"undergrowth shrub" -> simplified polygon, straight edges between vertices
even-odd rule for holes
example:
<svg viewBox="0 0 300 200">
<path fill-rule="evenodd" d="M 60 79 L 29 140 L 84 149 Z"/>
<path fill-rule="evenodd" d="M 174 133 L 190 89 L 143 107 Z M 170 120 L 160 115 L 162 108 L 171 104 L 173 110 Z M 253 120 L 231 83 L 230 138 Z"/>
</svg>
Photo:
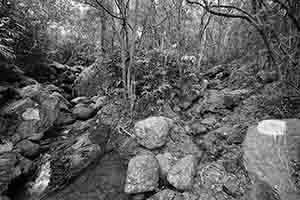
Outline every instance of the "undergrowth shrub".
<svg viewBox="0 0 300 200">
<path fill-rule="evenodd" d="M 16 57 L 16 47 L 18 42 L 21 38 L 25 30 L 25 27 L 24 27 L 15 21 L 13 14 L 9 13 L 2 13 L 0 16 L 0 57 L 2 61 L 6 60 L 7 61 L 11 61 L 15 59 Z M 3 9 L 1 5 L 0 9 Z"/>
<path fill-rule="evenodd" d="M 154 108 L 158 101 L 165 99 L 170 99 L 172 91 L 177 90 L 181 87 L 181 83 L 182 81 L 191 79 L 197 76 L 192 64 L 182 62 L 179 55 L 175 52 L 171 50 L 167 50 L 161 51 L 156 49 L 151 51 L 139 52 L 136 57 L 134 68 L 136 79 L 136 85 L 137 105 L 136 109 L 144 112 L 148 109 L 149 113 L 154 112 Z"/>
<path fill-rule="evenodd" d="M 36 28 L 35 22 L 32 18 L 28 17 L 28 13 L 26 13 L 26 9 L 21 9 L 16 5 L 20 5 L 17 3 L 11 3 L 11 1 L 5 1 L 0 4 L 0 60 L 5 66 L 8 62 L 13 64 L 10 66 L 16 66 L 22 70 L 26 73 L 30 71 L 37 71 L 33 67 L 42 63 L 45 63 L 47 59 L 46 49 L 47 41 L 47 37 L 43 34 L 38 32 Z M 42 69 L 36 68 L 41 71 Z"/>
<path fill-rule="evenodd" d="M 299 117 L 300 111 L 300 96 L 294 96 L 286 95 L 286 88 L 287 90 L 286 84 L 283 83 L 278 81 L 272 84 L 267 85 L 259 96 L 256 103 L 259 108 L 262 111 L 275 118 L 295 118 Z"/>
</svg>

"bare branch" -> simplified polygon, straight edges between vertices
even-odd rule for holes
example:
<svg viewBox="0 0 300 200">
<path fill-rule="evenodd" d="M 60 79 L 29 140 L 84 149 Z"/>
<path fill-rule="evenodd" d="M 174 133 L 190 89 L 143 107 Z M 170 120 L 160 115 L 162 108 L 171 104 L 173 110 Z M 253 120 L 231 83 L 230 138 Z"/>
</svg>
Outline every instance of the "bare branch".
<svg viewBox="0 0 300 200">
<path fill-rule="evenodd" d="M 231 18 L 238 18 L 243 19 L 251 23 L 252 23 L 251 19 L 248 17 L 244 15 L 232 14 L 219 12 L 217 11 L 211 10 L 209 6 L 205 0 L 203 4 L 199 2 L 194 1 L 186 0 L 188 4 L 194 4 L 198 5 L 206 10 L 212 14 L 219 16 L 221 16 Z"/>
<path fill-rule="evenodd" d="M 166 17 L 156 24 L 151 27 L 157 27 L 164 23 L 168 18 L 168 14 Z"/>
<path fill-rule="evenodd" d="M 129 9 L 129 6 L 130 0 L 128 0 L 126 4 L 126 8 L 125 11 Z"/>
<path fill-rule="evenodd" d="M 250 19 L 249 15 L 251 15 L 247 13 L 247 15 L 243 14 L 241 15 L 237 14 L 233 14 L 225 13 L 217 11 L 211 9 L 210 6 L 206 0 L 202 0 L 203 4 L 199 2 L 188 0 L 185 1 L 190 4 L 194 4 L 198 5 L 206 10 L 210 13 L 214 15 L 219 16 L 231 18 L 237 18 L 245 20 L 251 24 L 257 31 L 260 34 L 263 41 L 268 51 L 270 57 L 273 61 L 275 60 L 273 56 L 272 50 L 266 35 L 264 29 L 259 26 L 259 24 L 257 24 L 256 20 L 253 20 L 252 16 Z M 231 8 L 233 8 L 238 11 L 238 8 L 234 7 Z M 242 11 L 245 12 L 247 11 Z"/>
<path fill-rule="evenodd" d="M 212 5 L 209 7 L 214 8 L 219 8 L 232 9 L 242 13 L 243 14 L 244 14 L 250 18 L 254 21 L 255 21 L 255 18 L 247 12 L 244 10 L 240 8 L 234 6 L 226 5 Z"/>
<path fill-rule="evenodd" d="M 97 4 L 99 6 L 107 13 L 114 18 L 121 20 L 122 20 L 122 18 L 117 16 L 117 15 L 113 13 L 103 6 L 99 1 L 100 0 L 95 0 L 95 1 Z"/>
</svg>

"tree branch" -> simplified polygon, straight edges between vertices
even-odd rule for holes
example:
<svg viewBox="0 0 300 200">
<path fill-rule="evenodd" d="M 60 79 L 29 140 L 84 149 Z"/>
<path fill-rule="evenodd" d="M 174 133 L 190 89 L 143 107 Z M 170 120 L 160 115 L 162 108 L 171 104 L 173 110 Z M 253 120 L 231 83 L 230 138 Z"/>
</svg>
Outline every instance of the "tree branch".
<svg viewBox="0 0 300 200">
<path fill-rule="evenodd" d="M 233 9 L 240 12 L 244 14 L 250 18 L 254 21 L 255 21 L 255 18 L 249 14 L 249 13 L 242 9 L 234 6 L 226 5 L 213 5 L 209 7 L 214 8 L 222 8 L 229 9 Z"/>
<path fill-rule="evenodd" d="M 258 32 L 260 34 L 263 41 L 268 51 L 270 57 L 273 61 L 276 59 L 274 59 L 271 47 L 269 43 L 266 35 L 264 29 L 259 26 L 256 21 L 249 17 L 250 14 L 244 15 L 232 14 L 215 11 L 210 9 L 210 6 L 206 0 L 202 0 L 203 4 L 199 2 L 188 0 L 185 1 L 190 4 L 194 4 L 198 5 L 210 13 L 215 15 L 229 18 L 237 18 L 245 20 L 251 24 Z M 231 7 L 238 11 L 236 7 Z M 245 11 L 244 11 L 242 12 L 247 12 Z M 216 5 L 215 7 L 217 7 Z"/>
<path fill-rule="evenodd" d="M 198 5 L 209 12 L 210 13 L 215 15 L 220 16 L 231 18 L 238 18 L 243 19 L 251 23 L 252 23 L 251 19 L 248 17 L 244 15 L 240 15 L 234 14 L 224 13 L 212 10 L 210 8 L 206 1 L 204 1 L 204 4 L 203 4 L 199 2 L 188 0 L 185 1 L 190 4 L 194 4 Z"/>
<path fill-rule="evenodd" d="M 124 21 L 124 18 L 123 13 L 120 9 L 120 11 L 122 15 L 122 17 L 116 16 L 118 15 L 114 13 L 108 9 L 99 2 L 99 0 L 95 0 L 96 4 L 99 6 L 107 13 L 112 17 L 117 19 L 120 20 Z M 129 28 L 133 31 L 133 29 L 131 25 L 127 22 L 125 22 L 126 26 L 127 24 Z M 116 4 L 118 6 L 119 10 L 120 8 L 118 4 L 117 0 L 116 1 L 115 0 Z"/>
<path fill-rule="evenodd" d="M 126 9 L 124 10 L 128 10 L 129 6 L 130 0 L 128 0 L 126 4 Z"/>
<path fill-rule="evenodd" d="M 99 6 L 107 13 L 114 18 L 121 20 L 122 20 L 122 18 L 118 16 L 115 14 L 114 14 L 102 5 L 99 1 L 100 0 L 95 0 L 95 1 L 97 4 Z"/>
<path fill-rule="evenodd" d="M 164 23 L 168 18 L 168 14 L 166 17 L 156 24 L 151 26 L 156 27 L 157 27 Z"/>
</svg>

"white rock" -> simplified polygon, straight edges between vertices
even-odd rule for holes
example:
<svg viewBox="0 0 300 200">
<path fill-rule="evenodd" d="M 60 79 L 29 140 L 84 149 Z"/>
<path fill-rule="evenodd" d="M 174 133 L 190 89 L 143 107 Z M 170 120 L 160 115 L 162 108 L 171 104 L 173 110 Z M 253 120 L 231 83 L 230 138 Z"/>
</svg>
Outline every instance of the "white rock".
<svg viewBox="0 0 300 200">
<path fill-rule="evenodd" d="M 49 160 L 41 166 L 38 176 L 34 182 L 32 184 L 31 182 L 31 187 L 29 189 L 30 194 L 33 195 L 38 196 L 44 192 L 48 186 L 50 182 L 51 174 L 51 169 L 50 160 Z M 51 157 L 49 156 L 51 155 L 47 154 L 43 157 Z"/>
<path fill-rule="evenodd" d="M 22 118 L 25 120 L 40 120 L 40 116 L 39 111 L 38 109 L 31 108 L 27 108 L 25 112 L 22 114 Z"/>
<path fill-rule="evenodd" d="M 265 120 L 258 123 L 257 130 L 262 134 L 273 136 L 276 136 L 285 135 L 287 130 L 287 126 L 285 121 L 279 120 Z"/>
</svg>

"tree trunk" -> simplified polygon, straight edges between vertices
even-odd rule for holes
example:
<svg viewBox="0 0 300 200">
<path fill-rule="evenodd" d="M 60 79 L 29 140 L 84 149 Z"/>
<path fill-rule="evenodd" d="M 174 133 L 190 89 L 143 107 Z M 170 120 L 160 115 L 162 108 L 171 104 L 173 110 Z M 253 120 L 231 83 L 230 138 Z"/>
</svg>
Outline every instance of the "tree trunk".
<svg viewBox="0 0 300 200">
<path fill-rule="evenodd" d="M 134 27 L 133 29 L 132 38 L 130 46 L 129 57 L 130 55 L 130 61 L 128 66 L 127 77 L 127 83 L 128 95 L 131 99 L 135 94 L 133 94 L 132 81 L 131 82 L 132 73 L 131 75 L 132 66 L 134 62 L 134 57 L 136 45 L 137 32 L 138 24 L 137 20 L 138 16 L 139 0 L 136 0 L 135 9 Z M 133 75 L 134 77 L 134 74 Z"/>
</svg>

